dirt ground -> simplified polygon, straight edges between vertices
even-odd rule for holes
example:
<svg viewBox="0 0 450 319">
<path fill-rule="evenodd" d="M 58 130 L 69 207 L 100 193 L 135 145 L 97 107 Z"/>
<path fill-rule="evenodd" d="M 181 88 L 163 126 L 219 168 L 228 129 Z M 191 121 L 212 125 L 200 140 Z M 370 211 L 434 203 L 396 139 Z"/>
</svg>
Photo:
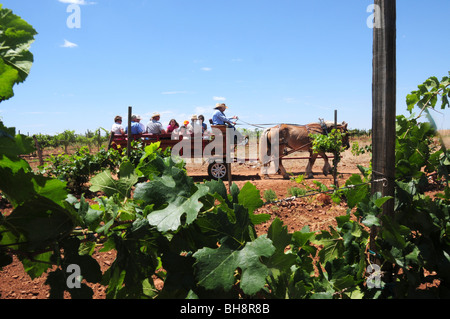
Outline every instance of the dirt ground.
<svg viewBox="0 0 450 319">
<path fill-rule="evenodd" d="M 336 226 L 335 217 L 345 214 L 347 208 L 345 203 L 337 204 L 333 203 L 327 195 L 317 195 L 309 197 L 301 198 L 264 205 L 257 212 L 270 214 L 272 218 L 269 222 L 256 226 L 259 234 L 266 233 L 271 221 L 277 217 L 282 220 L 290 232 L 300 230 L 305 226 L 309 226 L 312 231 L 327 229 L 329 225 Z M 14 262 L 0 270 L 0 299 L 49 299 L 49 286 L 45 285 L 46 275 L 33 280 L 25 272 L 21 263 L 14 256 Z M 262 199 L 265 190 L 272 189 L 279 200 L 291 197 L 288 190 L 295 186 L 302 187 L 294 180 L 285 180 L 279 175 L 273 175 L 268 179 L 261 178 L 259 165 L 246 163 L 242 164 L 234 163 L 232 167 L 232 180 L 240 189 L 246 182 L 251 182 L 260 190 Z M 359 173 L 357 165 L 369 166 L 370 155 L 364 154 L 354 157 L 348 149 L 343 155 L 338 169 L 338 180 L 341 187 L 345 182 L 353 173 Z M 322 174 L 323 159 L 318 159 L 313 167 L 314 179 L 308 179 L 303 182 L 310 187 L 314 186 L 313 180 L 318 181 L 327 186 L 333 185 L 333 177 Z M 287 171 L 294 177 L 304 174 L 308 160 L 285 160 L 283 163 Z M 208 178 L 207 165 L 195 164 L 188 164 L 186 168 L 189 176 L 193 177 L 196 182 L 201 182 Z M 93 254 L 104 272 L 111 265 L 115 258 L 115 253 L 111 252 Z M 93 285 L 94 299 L 105 299 L 105 287 L 98 285 Z M 289 157 L 307 156 L 307 153 L 294 153 Z M 364 146 L 364 142 L 359 141 L 359 146 Z M 228 186 L 228 181 L 224 182 Z M 70 298 L 67 293 L 66 297 Z"/>
</svg>

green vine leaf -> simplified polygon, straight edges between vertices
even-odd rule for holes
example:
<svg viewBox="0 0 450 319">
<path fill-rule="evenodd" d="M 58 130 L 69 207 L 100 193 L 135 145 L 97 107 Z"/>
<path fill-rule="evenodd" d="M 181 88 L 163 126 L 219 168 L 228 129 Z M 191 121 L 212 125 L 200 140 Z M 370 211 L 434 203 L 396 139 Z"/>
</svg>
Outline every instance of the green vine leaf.
<svg viewBox="0 0 450 319">
<path fill-rule="evenodd" d="M 233 249 L 238 249 L 243 247 L 247 241 L 251 240 L 253 235 L 252 231 L 252 223 L 251 218 L 247 210 L 240 205 L 235 204 L 233 209 L 228 209 L 223 205 L 217 208 L 217 211 L 214 211 L 206 213 L 196 220 L 196 225 L 203 234 L 209 238 L 215 239 L 214 241 Z"/>
<path fill-rule="evenodd" d="M 196 260 L 194 266 L 197 271 L 198 284 L 210 290 L 220 288 L 226 291 L 230 290 L 236 282 L 235 273 L 237 269 L 241 269 L 240 287 L 245 294 L 252 295 L 258 292 L 264 287 L 269 270 L 260 260 L 261 257 L 269 257 L 276 251 L 270 239 L 264 237 L 260 237 L 252 242 L 248 242 L 242 250 L 233 250 L 224 245 L 220 246 L 218 249 L 204 248 L 199 250 L 193 255 Z"/>
<path fill-rule="evenodd" d="M 253 213 L 255 209 L 256 209 L 262 206 L 264 202 L 261 198 L 260 192 L 256 187 L 256 186 L 249 182 L 247 182 L 241 189 L 238 196 L 238 200 L 239 204 L 240 204 L 249 210 L 249 213 Z"/>
<path fill-rule="evenodd" d="M 276 218 L 272 223 L 268 231 L 268 238 L 271 239 L 272 243 L 276 249 L 275 253 L 269 258 L 267 260 L 265 263 L 269 268 L 272 276 L 276 278 L 280 277 L 284 273 L 290 273 L 289 269 L 294 265 L 297 257 L 297 255 L 292 253 L 285 253 L 286 247 L 290 245 L 292 240 L 292 234 L 288 234 L 287 226 L 283 226 L 281 219 Z"/>
<path fill-rule="evenodd" d="M 102 191 L 109 197 L 118 194 L 122 199 L 130 197 L 132 187 L 138 182 L 138 178 L 134 171 L 134 166 L 129 162 L 124 162 L 120 167 L 119 175 L 119 179 L 114 179 L 110 170 L 106 170 L 98 174 L 90 180 L 91 184 L 90 190 L 94 192 Z"/>
<path fill-rule="evenodd" d="M 70 213 L 59 205 L 47 198 L 41 196 L 37 196 L 17 207 L 10 215 L 5 218 L 5 225 L 7 225 L 11 233 L 17 236 L 17 241 L 22 240 L 26 242 L 27 249 L 31 251 L 38 249 L 46 248 L 51 242 L 59 240 L 70 233 L 74 227 L 74 222 Z"/>
<path fill-rule="evenodd" d="M 344 244 L 344 239 L 335 229 L 330 229 L 330 232 L 326 231 L 321 231 L 321 233 L 317 235 L 312 242 L 318 245 L 323 245 L 323 248 L 319 252 L 320 262 L 323 263 L 330 261 L 334 259 L 339 258 L 342 256 L 345 249 Z"/>
<path fill-rule="evenodd" d="M 155 205 L 155 209 L 159 209 L 160 206 L 164 206 L 168 202 L 174 201 L 178 197 L 183 197 L 188 198 L 191 194 L 191 190 L 194 186 L 192 179 L 188 177 L 184 171 L 176 167 L 169 167 L 164 169 L 164 173 L 162 176 L 158 177 L 153 176 L 153 179 L 145 183 L 137 183 L 134 193 L 134 198 L 139 201 L 141 201 L 145 205 Z"/>
<path fill-rule="evenodd" d="M 34 40 L 34 36 L 37 34 L 36 30 L 19 16 L 13 14 L 11 10 L 2 8 L 2 4 L 0 4 L 0 102 L 11 98 L 14 94 L 12 89 L 13 85 L 25 81 L 30 72 L 33 61 L 33 56 L 29 49 Z"/>
<path fill-rule="evenodd" d="M 157 227 L 160 232 L 175 231 L 182 225 L 181 217 L 186 213 L 186 224 L 191 224 L 196 219 L 199 212 L 204 205 L 198 200 L 207 194 L 209 190 L 207 186 L 201 185 L 197 185 L 198 189 L 191 197 L 187 198 L 179 196 L 174 199 L 174 201 L 169 202 L 168 206 L 164 209 L 155 211 L 148 215 L 149 224 Z"/>
</svg>

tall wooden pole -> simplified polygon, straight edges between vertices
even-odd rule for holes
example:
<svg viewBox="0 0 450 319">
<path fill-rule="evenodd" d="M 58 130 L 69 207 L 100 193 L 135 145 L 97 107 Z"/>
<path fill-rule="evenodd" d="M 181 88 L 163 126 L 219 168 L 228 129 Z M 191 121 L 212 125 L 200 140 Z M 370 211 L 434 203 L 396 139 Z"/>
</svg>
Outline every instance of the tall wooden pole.
<svg viewBox="0 0 450 319">
<path fill-rule="evenodd" d="M 375 9 L 380 11 L 374 16 L 382 21 L 376 21 L 373 31 L 373 89 L 372 93 L 373 97 L 372 124 L 372 155 L 373 181 L 385 179 L 385 182 L 376 182 L 372 184 L 372 193 L 378 192 L 385 196 L 394 196 L 395 168 L 395 140 L 396 132 L 395 128 L 396 110 L 396 0 L 374 0 L 375 5 Z M 382 214 L 393 215 L 394 211 L 394 200 L 392 199 L 384 204 Z M 378 229 L 374 228 L 371 232 L 371 248 L 375 251 L 374 242 Z"/>
<path fill-rule="evenodd" d="M 339 188 L 339 183 L 337 177 L 337 170 L 338 156 L 339 156 L 337 152 L 334 152 L 334 157 L 333 161 L 334 165 L 333 166 L 333 177 L 334 185 L 337 187 L 335 188 Z M 334 127 L 336 131 L 337 129 L 337 110 L 335 110 L 334 113 Z"/>
<path fill-rule="evenodd" d="M 43 153 L 39 143 L 37 139 L 36 135 L 33 135 L 34 143 L 35 141 L 35 146 L 36 148 L 40 166 L 43 166 L 44 164 L 43 157 Z"/>
<path fill-rule="evenodd" d="M 131 122 L 132 112 L 132 108 L 130 105 L 128 108 L 128 115 L 127 132 L 127 156 L 130 157 L 131 149 L 131 141 L 132 137 L 131 130 Z"/>
</svg>

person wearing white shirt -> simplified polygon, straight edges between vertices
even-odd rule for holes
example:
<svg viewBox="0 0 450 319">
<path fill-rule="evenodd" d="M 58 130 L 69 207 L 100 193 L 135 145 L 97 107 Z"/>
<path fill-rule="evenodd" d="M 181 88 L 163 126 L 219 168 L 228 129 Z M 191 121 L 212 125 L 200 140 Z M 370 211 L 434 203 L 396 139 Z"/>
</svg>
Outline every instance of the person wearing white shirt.
<svg viewBox="0 0 450 319">
<path fill-rule="evenodd" d="M 125 132 L 125 130 L 123 126 L 122 125 L 122 118 L 121 116 L 117 116 L 114 118 L 114 122 L 116 122 L 112 125 L 111 132 L 112 132 L 116 135 L 123 135 Z"/>
</svg>

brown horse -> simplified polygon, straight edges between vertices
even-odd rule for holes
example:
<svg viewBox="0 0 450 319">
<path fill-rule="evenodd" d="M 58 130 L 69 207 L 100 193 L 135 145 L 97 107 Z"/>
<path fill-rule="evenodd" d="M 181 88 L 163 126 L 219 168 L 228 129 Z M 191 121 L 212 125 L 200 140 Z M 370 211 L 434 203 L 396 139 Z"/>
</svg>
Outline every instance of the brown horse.
<svg viewBox="0 0 450 319">
<path fill-rule="evenodd" d="M 321 155 L 325 163 L 323 169 L 324 176 L 333 171 L 328 161 L 328 156 L 324 153 L 314 153 L 312 150 L 312 142 L 309 134 L 329 134 L 334 127 L 334 123 L 327 122 L 321 123 L 314 123 L 303 125 L 282 124 L 265 130 L 261 136 L 260 141 L 260 160 L 263 165 L 261 172 L 263 177 L 267 178 L 269 174 L 280 173 L 286 179 L 290 178 L 281 162 L 282 157 L 289 153 L 297 151 L 309 151 L 310 155 L 309 161 L 305 173 L 308 178 L 313 178 L 312 168 L 318 155 Z M 345 149 L 350 147 L 349 142 L 349 136 L 347 128 L 347 123 L 343 122 L 337 125 L 337 129 L 343 133 L 343 145 Z M 272 170 L 268 169 L 268 164 L 275 164 L 275 169 L 272 165 Z"/>
</svg>

